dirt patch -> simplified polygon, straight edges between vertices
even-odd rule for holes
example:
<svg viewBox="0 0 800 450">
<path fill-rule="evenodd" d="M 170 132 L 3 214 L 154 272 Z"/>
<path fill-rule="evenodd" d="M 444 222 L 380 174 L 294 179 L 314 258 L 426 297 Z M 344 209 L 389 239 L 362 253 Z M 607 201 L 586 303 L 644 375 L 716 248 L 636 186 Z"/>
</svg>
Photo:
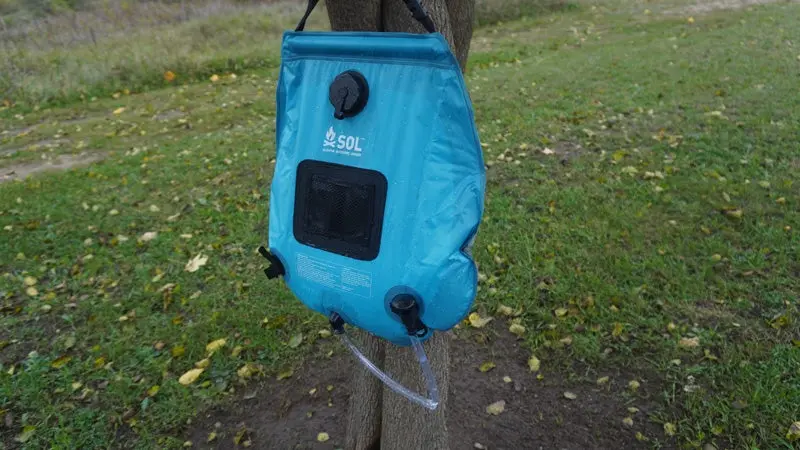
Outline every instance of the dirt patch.
<svg viewBox="0 0 800 450">
<path fill-rule="evenodd" d="M 15 154 L 20 151 L 34 151 L 44 149 L 51 149 L 60 147 L 71 142 L 67 139 L 48 139 L 33 143 L 6 149 L 0 149 L 0 156 L 9 156 Z"/>
<path fill-rule="evenodd" d="M 649 448 L 652 444 L 635 439 L 637 431 L 648 437 L 664 440 L 660 427 L 646 419 L 655 407 L 654 399 L 660 387 L 657 381 L 639 378 L 641 386 L 636 396 L 625 394 L 628 381 L 635 378 L 632 374 L 621 372 L 603 373 L 611 378 L 607 384 L 599 387 L 594 380 L 569 381 L 565 374 L 544 372 L 544 380 L 539 380 L 527 367 L 528 352 L 521 348 L 513 336 L 504 330 L 490 330 L 487 344 L 479 344 L 463 338 L 454 339 L 451 348 L 451 381 L 448 405 L 448 427 L 452 449 L 472 449 L 478 443 L 490 449 L 588 449 Z M 309 359 L 292 380 L 282 382 L 270 381 L 228 405 L 201 414 L 186 436 L 198 448 L 233 449 L 236 432 L 245 427 L 254 448 L 331 449 L 344 445 L 347 401 L 349 394 L 349 371 L 354 362 L 343 348 L 331 359 Z M 506 401 L 505 411 L 497 416 L 486 414 L 486 406 L 500 400 Z M 493 361 L 497 368 L 482 374 L 477 368 L 486 361 Z M 328 432 L 331 440 L 323 444 L 315 441 L 319 432 Z M 217 432 L 217 439 L 210 444 L 206 443 L 210 431 Z M 628 416 L 634 420 L 629 428 L 621 421 Z M 566 390 L 576 395 L 574 401 L 565 397 Z M 639 412 L 629 413 L 628 407 L 638 408 Z M 308 393 L 313 388 L 318 389 L 313 396 Z M 504 376 L 511 377 L 511 382 L 504 382 Z M 329 385 L 334 387 L 329 393 L 325 387 Z"/>
<path fill-rule="evenodd" d="M 695 4 L 668 10 L 664 14 L 684 15 L 685 14 L 702 14 L 712 12 L 718 10 L 722 10 L 739 9 L 751 6 L 764 5 L 774 3 L 800 3 L 800 0 L 712 0 L 708 1 L 700 1 Z"/>
<path fill-rule="evenodd" d="M 21 180 L 40 172 L 67 170 L 74 168 L 85 166 L 103 159 L 106 155 L 99 153 L 84 153 L 86 152 L 75 155 L 61 155 L 52 160 L 23 163 L 8 166 L 0 169 L 0 183 L 17 180 Z"/>
</svg>

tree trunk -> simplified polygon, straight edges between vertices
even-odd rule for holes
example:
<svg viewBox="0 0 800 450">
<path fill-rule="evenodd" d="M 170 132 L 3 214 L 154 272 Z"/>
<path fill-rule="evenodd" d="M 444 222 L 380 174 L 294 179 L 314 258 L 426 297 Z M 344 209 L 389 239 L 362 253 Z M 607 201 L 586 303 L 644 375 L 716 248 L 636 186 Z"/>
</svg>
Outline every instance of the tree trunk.
<svg viewBox="0 0 800 450">
<path fill-rule="evenodd" d="M 449 384 L 449 333 L 438 332 L 424 345 L 436 377 L 441 399 L 438 409 L 430 412 L 382 386 L 381 382 L 360 365 L 355 366 L 347 420 L 346 450 L 396 450 L 419 449 L 444 450 L 449 448 L 446 424 L 446 406 Z M 402 0 L 325 0 L 332 29 L 336 31 L 394 31 L 424 33 L 424 29 L 411 15 Z M 475 0 L 422 0 L 438 31 L 445 37 L 458 61 L 461 71 L 465 70 L 473 28 Z M 361 349 L 376 365 L 381 366 L 399 382 L 419 392 L 426 392 L 418 362 L 410 347 L 402 348 L 386 344 L 378 338 L 362 332 Z"/>
<path fill-rule="evenodd" d="M 381 381 L 360 364 L 354 362 L 354 366 L 351 383 L 352 389 L 349 401 L 346 429 L 346 437 L 345 448 L 349 450 L 380 450 L 383 387 Z M 365 332 L 358 332 L 358 342 L 363 353 L 378 366 L 384 366 L 385 344 L 381 339 Z"/>
<path fill-rule="evenodd" d="M 406 450 L 411 449 L 444 450 L 449 449 L 446 421 L 446 407 L 449 382 L 449 347 L 450 335 L 446 332 L 436 332 L 425 344 L 425 349 L 435 375 L 440 393 L 440 404 L 436 410 L 430 411 L 402 397 L 385 387 L 383 391 L 381 450 Z M 397 381 L 415 391 L 424 393 L 426 390 L 418 361 L 411 347 L 400 347 L 388 344 L 386 351 L 385 369 Z"/>
</svg>

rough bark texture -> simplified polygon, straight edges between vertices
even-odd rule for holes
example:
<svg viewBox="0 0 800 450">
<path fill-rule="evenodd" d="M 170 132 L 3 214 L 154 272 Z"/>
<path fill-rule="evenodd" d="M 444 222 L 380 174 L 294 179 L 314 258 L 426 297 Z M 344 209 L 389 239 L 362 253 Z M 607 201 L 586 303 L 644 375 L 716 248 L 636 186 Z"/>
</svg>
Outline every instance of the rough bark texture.
<svg viewBox="0 0 800 450">
<path fill-rule="evenodd" d="M 406 450 L 411 449 L 444 450 L 449 448 L 446 424 L 446 409 L 449 380 L 449 349 L 450 333 L 438 332 L 425 344 L 425 349 L 435 374 L 441 398 L 439 407 L 434 411 L 430 411 L 407 400 L 384 386 L 383 394 L 381 450 Z M 388 345 L 386 351 L 385 370 L 402 384 L 418 392 L 426 392 L 419 364 L 411 348 Z"/>
<path fill-rule="evenodd" d="M 349 399 L 345 448 L 349 450 L 380 450 L 383 386 L 379 379 L 370 373 L 366 368 L 354 361 L 352 379 L 352 393 Z M 360 332 L 357 340 L 363 353 L 372 361 L 379 366 L 383 366 L 385 345 L 382 340 L 365 332 Z"/>
<path fill-rule="evenodd" d="M 382 0 L 327 0 L 326 5 L 331 26 L 332 29 L 338 31 L 383 31 L 381 12 Z"/>
<path fill-rule="evenodd" d="M 338 31 L 399 31 L 424 33 L 425 31 L 420 24 L 413 19 L 402 0 L 325 0 L 332 29 Z M 462 69 L 465 69 L 473 28 L 475 5 L 475 0 L 422 0 L 422 4 L 429 13 L 438 31 L 442 33 L 449 43 Z"/>
<path fill-rule="evenodd" d="M 346 450 L 392 450 L 423 449 L 442 450 L 448 448 L 448 436 L 446 426 L 446 404 L 449 382 L 449 334 L 437 333 L 424 345 L 435 373 L 441 397 L 440 408 L 432 412 L 412 403 L 382 386 L 379 381 L 359 365 L 354 365 L 353 385 L 348 412 Z M 396 31 L 424 33 L 423 27 L 413 19 L 402 0 L 325 0 L 332 29 L 338 31 Z M 421 0 L 438 30 L 447 40 L 463 71 L 466 65 L 473 28 L 475 0 Z M 425 389 L 416 358 L 410 348 L 387 346 L 377 338 L 362 334 L 362 351 L 402 383 L 423 393 Z"/>
</svg>

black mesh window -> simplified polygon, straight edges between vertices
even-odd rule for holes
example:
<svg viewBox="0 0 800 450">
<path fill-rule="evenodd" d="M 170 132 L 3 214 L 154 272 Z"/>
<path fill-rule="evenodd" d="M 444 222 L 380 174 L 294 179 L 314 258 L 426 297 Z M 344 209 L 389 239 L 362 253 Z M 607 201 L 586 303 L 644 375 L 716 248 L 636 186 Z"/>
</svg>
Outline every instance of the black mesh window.
<svg viewBox="0 0 800 450">
<path fill-rule="evenodd" d="M 385 177 L 376 171 L 335 164 L 309 160 L 305 160 L 298 165 L 293 230 L 298 242 L 327 251 L 362 260 L 371 260 L 377 257 L 379 250 L 387 186 Z"/>
</svg>

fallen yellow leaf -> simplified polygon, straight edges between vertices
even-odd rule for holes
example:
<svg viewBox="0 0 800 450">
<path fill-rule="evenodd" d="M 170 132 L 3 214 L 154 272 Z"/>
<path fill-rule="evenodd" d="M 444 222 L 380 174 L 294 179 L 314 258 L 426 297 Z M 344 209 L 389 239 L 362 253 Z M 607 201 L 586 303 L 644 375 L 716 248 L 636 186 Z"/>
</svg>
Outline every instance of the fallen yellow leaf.
<svg viewBox="0 0 800 450">
<path fill-rule="evenodd" d="M 563 395 L 564 397 L 570 400 L 574 400 L 577 399 L 577 395 L 576 394 L 569 391 L 567 391 L 563 393 Z"/>
<path fill-rule="evenodd" d="M 320 432 L 317 436 L 317 441 L 322 443 L 327 442 L 330 438 L 328 433 L 324 432 Z"/>
<path fill-rule="evenodd" d="M 194 383 L 199 377 L 203 373 L 204 369 L 200 368 L 196 368 L 188 371 L 181 376 L 178 380 L 180 384 L 185 386 Z"/>
<path fill-rule="evenodd" d="M 118 115 L 124 112 L 127 109 L 124 107 L 120 107 L 116 109 L 113 112 L 114 115 Z"/>
<path fill-rule="evenodd" d="M 604 385 L 608 383 L 610 379 L 608 376 L 604 376 L 597 379 L 596 382 L 599 385 Z"/>
<path fill-rule="evenodd" d="M 540 370 L 540 360 L 535 356 L 531 356 L 531 357 L 528 361 L 528 365 L 531 372 L 536 372 Z"/>
<path fill-rule="evenodd" d="M 558 317 L 565 317 L 568 312 L 569 311 L 565 308 L 556 308 L 554 312 L 557 318 Z"/>
<path fill-rule="evenodd" d="M 677 430 L 675 424 L 668 422 L 663 424 L 664 433 L 668 436 L 674 436 Z"/>
<path fill-rule="evenodd" d="M 197 271 L 201 267 L 205 265 L 208 260 L 208 256 L 201 254 L 199 254 L 193 258 L 187 263 L 185 267 L 185 271 L 192 273 Z"/>
<path fill-rule="evenodd" d="M 170 82 L 174 81 L 176 77 L 175 73 L 171 71 L 167 71 L 164 73 L 164 77 L 165 81 Z"/>
<path fill-rule="evenodd" d="M 150 397 L 154 397 L 159 392 L 160 388 L 160 386 L 159 385 L 155 385 L 148 389 L 147 394 Z"/>
<path fill-rule="evenodd" d="M 212 431 L 208 436 L 206 442 L 209 443 L 213 441 L 217 438 L 217 433 L 214 431 Z"/>
<path fill-rule="evenodd" d="M 32 297 L 34 297 L 38 295 L 38 291 L 34 286 L 30 286 L 26 288 L 26 294 Z"/>
<path fill-rule="evenodd" d="M 38 282 L 37 278 L 36 278 L 32 276 L 26 276 L 23 281 L 26 286 L 34 286 Z"/>
<path fill-rule="evenodd" d="M 71 361 L 72 357 L 70 356 L 63 355 L 58 358 L 51 363 L 51 367 L 55 369 L 59 369 L 63 367 L 68 363 Z"/>
<path fill-rule="evenodd" d="M 497 313 L 504 316 L 513 316 L 515 311 L 511 308 L 507 306 L 500 304 L 497 309 Z"/>
<path fill-rule="evenodd" d="M 207 368 L 210 364 L 210 360 L 209 358 L 205 358 L 195 363 L 195 367 L 202 369 L 203 369 Z"/>
<path fill-rule="evenodd" d="M 630 417 L 625 417 L 622 421 L 624 425 L 628 427 L 632 427 L 634 423 L 632 418 Z"/>
<path fill-rule="evenodd" d="M 679 347 L 684 348 L 693 348 L 698 347 L 700 343 L 700 339 L 699 337 L 695 337 L 689 338 L 684 337 L 679 340 L 678 345 Z"/>
<path fill-rule="evenodd" d="M 286 370 L 281 372 L 276 376 L 277 380 L 281 380 L 289 378 L 293 376 L 293 371 L 292 369 L 288 369 Z"/>
<path fill-rule="evenodd" d="M 520 324 L 514 323 L 509 326 L 509 331 L 519 337 L 523 336 L 526 330 L 526 328 Z"/>
<path fill-rule="evenodd" d="M 231 353 L 232 358 L 233 357 L 238 357 L 241 353 L 243 349 L 242 346 L 235 346 Z"/>
<path fill-rule="evenodd" d="M 630 382 L 629 380 L 628 386 L 631 391 L 637 391 L 640 386 L 640 383 L 636 380 L 631 380 Z"/>
<path fill-rule="evenodd" d="M 206 351 L 209 355 L 214 353 L 224 346 L 226 345 L 226 340 L 225 338 L 221 338 L 213 341 L 207 344 L 206 349 Z"/>
<path fill-rule="evenodd" d="M 486 412 L 492 415 L 498 415 L 504 412 L 505 406 L 505 402 L 504 400 L 500 400 L 491 404 L 486 407 Z"/>
<path fill-rule="evenodd" d="M 216 74 L 214 74 L 210 77 L 210 81 L 215 82 L 219 81 L 220 77 Z"/>
<path fill-rule="evenodd" d="M 800 421 L 795 421 L 790 427 L 786 435 L 786 439 L 791 442 L 798 440 L 800 440 Z"/>
<path fill-rule="evenodd" d="M 493 362 L 489 361 L 484 363 L 479 367 L 479 371 L 483 373 L 485 373 L 495 368 L 496 366 L 497 365 Z"/>
<path fill-rule="evenodd" d="M 185 347 L 182 345 L 177 345 L 171 349 L 171 354 L 173 358 L 178 358 L 184 355 L 185 351 Z"/>
<path fill-rule="evenodd" d="M 475 328 L 481 328 L 493 320 L 491 317 L 483 318 L 476 312 L 472 312 L 474 313 L 469 314 L 468 319 L 471 326 Z"/>
</svg>

